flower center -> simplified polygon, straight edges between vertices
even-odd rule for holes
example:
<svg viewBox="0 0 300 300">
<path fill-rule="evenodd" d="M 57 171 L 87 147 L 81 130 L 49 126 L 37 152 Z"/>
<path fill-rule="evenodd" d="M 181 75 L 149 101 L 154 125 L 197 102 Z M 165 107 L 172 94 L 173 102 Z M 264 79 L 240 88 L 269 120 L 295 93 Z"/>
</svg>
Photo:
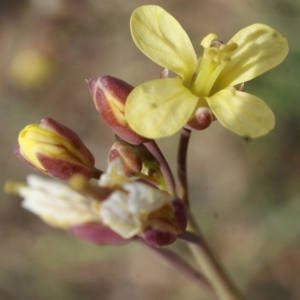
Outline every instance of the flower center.
<svg viewBox="0 0 300 300">
<path fill-rule="evenodd" d="M 223 45 L 222 42 L 215 40 L 216 36 L 211 34 L 204 38 L 201 44 L 204 48 L 204 52 L 199 65 L 198 69 L 196 73 L 195 79 L 191 87 L 191 91 L 196 95 L 199 96 L 199 103 L 196 107 L 208 106 L 204 97 L 208 97 L 215 82 L 221 72 L 227 64 L 231 59 L 231 55 L 238 47 L 236 43 L 234 43 Z"/>
</svg>

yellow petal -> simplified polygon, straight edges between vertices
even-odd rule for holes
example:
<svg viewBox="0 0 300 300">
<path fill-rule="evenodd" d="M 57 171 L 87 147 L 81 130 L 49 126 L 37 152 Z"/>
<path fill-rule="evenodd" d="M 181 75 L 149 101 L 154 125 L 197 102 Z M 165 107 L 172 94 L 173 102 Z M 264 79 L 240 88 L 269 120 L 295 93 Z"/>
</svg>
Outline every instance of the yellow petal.
<svg viewBox="0 0 300 300">
<path fill-rule="evenodd" d="M 213 93 L 228 86 L 232 86 L 250 80 L 275 67 L 283 61 L 287 55 L 288 51 L 288 47 L 287 40 L 278 32 L 266 25 L 260 24 L 255 24 L 245 28 L 240 31 L 230 40 L 228 44 L 235 43 L 239 46 L 231 57 L 231 60 L 224 69 L 223 69 L 218 78 L 213 89 Z"/>
<path fill-rule="evenodd" d="M 166 79 L 160 79 L 147 82 L 135 88 L 131 93 L 127 99 L 125 110 L 125 117 L 130 127 L 139 134 L 148 138 L 160 138 L 169 136 L 174 134 L 181 129 L 191 116 L 199 98 L 194 95 L 186 88 L 182 84 L 181 80 L 178 78 L 168 78 Z"/>
<path fill-rule="evenodd" d="M 176 19 L 160 7 L 153 5 L 138 7 L 133 13 L 130 21 L 131 33 L 134 41 L 139 49 L 147 56 L 156 63 L 163 67 L 168 69 L 181 76 L 184 82 L 189 82 L 197 67 L 197 58 L 189 37 Z"/>
<path fill-rule="evenodd" d="M 238 91 L 231 87 L 222 90 L 210 97 L 206 98 L 207 101 L 212 111 L 216 117 L 223 126 L 241 136 L 253 138 L 259 137 L 264 135 L 274 128 L 275 124 L 275 119 L 273 114 L 269 107 L 259 98 L 247 93 Z"/>
</svg>

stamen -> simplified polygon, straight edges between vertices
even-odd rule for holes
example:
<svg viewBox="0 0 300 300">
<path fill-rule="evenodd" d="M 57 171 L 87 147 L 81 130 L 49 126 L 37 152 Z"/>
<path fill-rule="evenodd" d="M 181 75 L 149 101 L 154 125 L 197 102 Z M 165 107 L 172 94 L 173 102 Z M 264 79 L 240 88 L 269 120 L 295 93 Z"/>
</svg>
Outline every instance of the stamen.
<svg viewBox="0 0 300 300">
<path fill-rule="evenodd" d="M 113 191 L 112 189 L 104 187 L 101 187 L 97 185 L 92 184 L 87 181 L 85 177 L 79 174 L 75 174 L 70 178 L 69 183 L 74 189 L 78 191 L 86 194 L 95 200 L 100 202 L 106 200 L 106 199 Z"/>
<path fill-rule="evenodd" d="M 204 38 L 203 39 L 201 43 L 201 47 L 202 46 L 205 48 L 210 48 L 211 43 L 212 41 L 217 39 L 217 35 L 212 33 L 208 35 Z"/>
<path fill-rule="evenodd" d="M 236 43 L 232 43 L 228 45 L 222 45 L 219 47 L 212 47 L 204 50 L 203 58 L 202 59 L 199 68 L 197 72 L 197 76 L 193 85 L 193 92 L 199 96 L 199 97 L 208 96 L 217 78 L 225 66 L 231 59 L 230 55 L 232 51 L 234 51 L 238 47 Z M 214 41 L 212 43 L 218 42 L 219 41 Z M 204 38 L 208 40 L 208 37 Z"/>
<path fill-rule="evenodd" d="M 10 180 L 5 182 L 4 189 L 5 193 L 10 194 L 18 194 L 18 193 L 20 189 L 20 188 L 28 186 L 23 182 L 15 182 Z"/>
<path fill-rule="evenodd" d="M 238 48 L 238 45 L 235 43 L 232 43 L 224 45 L 221 47 L 221 51 L 225 53 L 227 53 L 232 52 Z"/>
</svg>

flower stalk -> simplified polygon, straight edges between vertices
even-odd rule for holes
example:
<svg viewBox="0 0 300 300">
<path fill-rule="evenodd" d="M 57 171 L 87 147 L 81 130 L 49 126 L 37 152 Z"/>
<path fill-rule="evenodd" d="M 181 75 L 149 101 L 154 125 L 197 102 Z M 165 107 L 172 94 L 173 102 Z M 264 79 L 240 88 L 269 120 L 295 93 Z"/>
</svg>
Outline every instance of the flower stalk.
<svg viewBox="0 0 300 300">
<path fill-rule="evenodd" d="M 224 270 L 220 263 L 210 249 L 205 240 L 202 236 L 195 234 L 191 232 L 186 231 L 177 237 L 183 241 L 188 243 L 191 250 L 201 270 L 206 277 L 212 285 L 216 293 L 221 300 L 243 300 L 244 298 L 237 288 L 229 278 L 229 276 Z"/>
<path fill-rule="evenodd" d="M 182 128 L 180 138 L 178 151 L 177 156 L 177 172 L 179 183 L 178 187 L 179 191 L 178 190 L 179 195 L 184 202 L 189 207 L 188 183 L 187 178 L 187 153 L 189 141 L 190 140 L 191 130 L 184 128 Z"/>
<path fill-rule="evenodd" d="M 206 242 L 202 234 L 198 225 L 195 221 L 191 211 L 189 211 L 189 222 L 188 226 L 194 231 L 192 232 L 186 231 L 178 236 L 179 239 L 188 243 L 188 245 L 202 272 L 211 283 L 220 299 L 229 300 L 243 300 L 242 296 L 230 279 Z M 181 196 L 185 203 L 189 204 L 188 193 L 187 166 L 187 154 L 188 146 L 191 134 L 190 130 L 183 128 L 181 132 L 177 158 L 178 166 L 178 175 L 180 191 L 179 195 Z"/>
<path fill-rule="evenodd" d="M 175 184 L 175 180 L 168 163 L 167 162 L 165 158 L 157 144 L 154 140 L 150 140 L 149 142 L 145 142 L 144 145 L 155 158 L 158 162 L 160 166 L 161 171 L 163 175 L 167 185 L 168 191 L 171 195 L 176 195 Z"/>
<path fill-rule="evenodd" d="M 219 299 L 217 295 L 212 287 L 210 283 L 205 276 L 192 266 L 188 263 L 180 256 L 170 249 L 153 247 L 146 243 L 142 242 L 142 244 L 155 253 L 161 257 L 173 267 L 182 274 L 188 278 L 196 284 L 202 289 L 213 297 L 213 299 Z"/>
</svg>

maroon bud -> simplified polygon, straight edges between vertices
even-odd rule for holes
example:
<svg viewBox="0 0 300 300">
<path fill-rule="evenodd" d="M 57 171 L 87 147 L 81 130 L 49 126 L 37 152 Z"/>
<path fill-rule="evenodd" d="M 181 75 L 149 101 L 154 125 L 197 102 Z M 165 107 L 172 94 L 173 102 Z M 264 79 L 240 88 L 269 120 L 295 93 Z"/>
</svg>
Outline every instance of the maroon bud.
<svg viewBox="0 0 300 300">
<path fill-rule="evenodd" d="M 103 76 L 99 78 L 94 78 L 88 81 L 89 86 L 92 98 L 96 107 L 103 119 L 112 130 L 125 141 L 131 144 L 136 145 L 140 144 L 146 139 L 139 135 L 132 130 L 129 126 L 125 119 L 124 113 L 126 100 L 128 96 L 134 87 L 119 79 L 113 77 L 107 76 Z"/>
<path fill-rule="evenodd" d="M 140 155 L 137 152 L 132 145 L 122 141 L 116 141 L 113 145 L 109 152 L 108 159 L 109 163 L 111 163 L 114 159 L 119 158 L 121 161 L 124 168 L 125 175 L 129 177 L 131 177 L 135 175 L 141 171 L 143 166 L 143 162 Z"/>
<path fill-rule="evenodd" d="M 207 128 L 211 125 L 212 121 L 214 121 L 214 117 L 210 109 L 206 107 L 202 107 L 198 108 L 194 115 L 188 122 L 184 127 L 191 130 L 203 130 Z"/>
<path fill-rule="evenodd" d="M 164 231 L 157 229 L 156 229 L 149 227 L 143 233 L 141 237 L 146 243 L 152 246 L 156 247 L 167 246 L 175 242 L 177 238 L 177 235 L 168 231 Z"/>
</svg>

